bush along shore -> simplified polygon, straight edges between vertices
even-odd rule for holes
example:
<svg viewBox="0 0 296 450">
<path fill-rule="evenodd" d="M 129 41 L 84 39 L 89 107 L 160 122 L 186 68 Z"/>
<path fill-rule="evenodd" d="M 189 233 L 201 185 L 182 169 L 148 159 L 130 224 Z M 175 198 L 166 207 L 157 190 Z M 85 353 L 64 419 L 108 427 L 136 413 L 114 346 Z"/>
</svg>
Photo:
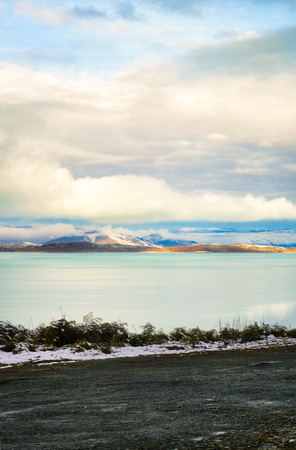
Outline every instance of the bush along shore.
<svg viewBox="0 0 296 450">
<path fill-rule="evenodd" d="M 67 319 L 64 315 L 61 319 L 52 321 L 49 325 L 42 325 L 31 331 L 20 325 L 16 326 L 8 322 L 0 322 L 0 364 L 8 364 L 6 355 L 20 356 L 25 353 L 32 355 L 31 361 L 38 358 L 33 356 L 38 353 L 39 360 L 42 352 L 54 358 L 54 354 L 64 349 L 68 353 L 62 353 L 60 359 L 73 359 L 70 355 L 82 355 L 74 360 L 81 359 L 83 355 L 88 355 L 89 359 L 95 355 L 126 356 L 137 356 L 143 354 L 159 354 L 164 353 L 243 348 L 255 347 L 254 343 L 260 346 L 296 344 L 296 328 L 292 329 L 280 324 L 269 325 L 263 322 L 254 322 L 241 325 L 239 320 L 235 321 L 232 325 L 228 324 L 206 331 L 196 327 L 192 328 L 178 327 L 168 333 L 156 329 L 150 322 L 140 328 L 143 330 L 139 333 L 132 333 L 128 331 L 127 324 L 120 322 L 104 322 L 100 319 L 88 318 L 82 323 Z M 10 363 L 25 362 L 22 358 L 9 358 Z M 143 351 L 134 351 L 137 347 Z M 129 349 L 133 351 L 123 351 Z"/>
</svg>

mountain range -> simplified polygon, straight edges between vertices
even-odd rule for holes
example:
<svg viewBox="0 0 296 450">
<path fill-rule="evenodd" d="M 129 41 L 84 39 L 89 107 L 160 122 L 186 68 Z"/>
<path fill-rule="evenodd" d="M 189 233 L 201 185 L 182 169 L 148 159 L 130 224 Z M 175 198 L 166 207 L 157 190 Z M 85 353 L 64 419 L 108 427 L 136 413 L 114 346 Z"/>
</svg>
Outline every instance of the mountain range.
<svg viewBox="0 0 296 450">
<path fill-rule="evenodd" d="M 146 251 L 155 252 L 253 252 L 294 252 L 294 246 L 295 233 L 288 231 L 280 233 L 264 231 L 248 233 L 240 233 L 233 230 L 200 230 L 184 229 L 168 234 L 166 230 L 158 232 L 154 231 L 146 234 L 139 232 L 140 236 L 135 232 L 125 233 L 112 229 L 106 230 L 97 230 L 85 231 L 75 235 L 61 236 L 41 243 L 29 242 L 10 242 L 0 243 L 0 252 L 17 251 L 24 252 L 142 252 Z"/>
<path fill-rule="evenodd" d="M 246 225 L 237 228 L 223 227 L 194 227 L 185 226 L 170 228 L 165 225 L 160 228 L 149 228 L 145 225 L 139 229 L 119 228 L 114 228 L 107 226 L 100 228 L 88 228 L 84 226 L 77 226 L 65 224 L 44 225 L 34 224 L 30 226 L 22 225 L 0 225 L 0 243 L 7 243 L 11 246 L 13 242 L 26 247 L 28 242 L 45 245 L 65 242 L 80 243 L 92 243 L 98 245 L 120 245 L 136 247 L 173 247 L 201 243 L 205 244 L 242 245 L 258 245 L 288 247 L 296 247 L 296 230 L 294 225 L 290 228 L 277 228 L 273 227 L 258 228 L 251 224 L 249 229 Z"/>
<path fill-rule="evenodd" d="M 140 242 L 135 242 L 121 241 L 120 243 L 107 237 L 91 242 L 87 240 L 71 241 L 69 236 L 69 241 L 63 240 L 57 240 L 43 244 L 39 244 L 27 242 L 19 243 L 0 243 L 0 252 L 36 252 L 59 253 L 90 252 L 147 252 L 160 253 L 164 252 L 171 253 L 199 253 L 203 252 L 214 253 L 286 253 L 296 253 L 296 247 L 284 247 L 256 245 L 245 245 L 205 244 L 187 244 L 176 246 L 172 246 L 166 247 L 158 245 L 148 245 L 147 242 L 140 246 Z"/>
</svg>

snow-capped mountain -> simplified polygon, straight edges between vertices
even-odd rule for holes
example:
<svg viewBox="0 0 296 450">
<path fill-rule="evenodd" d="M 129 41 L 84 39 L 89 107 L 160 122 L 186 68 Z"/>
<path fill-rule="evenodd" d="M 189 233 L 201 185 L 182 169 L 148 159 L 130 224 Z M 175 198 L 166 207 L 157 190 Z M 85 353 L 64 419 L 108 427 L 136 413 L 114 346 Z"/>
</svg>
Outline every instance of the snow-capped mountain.
<svg viewBox="0 0 296 450">
<path fill-rule="evenodd" d="M 168 247 L 186 245 L 194 243 L 197 241 L 181 239 L 173 239 L 165 238 L 159 233 L 155 233 L 151 234 L 146 237 L 139 237 L 113 231 L 107 234 L 106 234 L 96 230 L 77 236 L 64 236 L 45 242 L 45 244 L 50 244 L 64 242 L 88 242 L 100 245 L 119 245 L 141 247 Z"/>
<path fill-rule="evenodd" d="M 157 243 L 136 237 L 119 233 L 102 234 L 98 231 L 92 231 L 79 236 L 64 236 L 45 242 L 45 244 L 50 244 L 62 242 L 88 242 L 93 243 L 99 245 L 120 245 L 124 246 L 147 247 L 161 247 Z"/>
</svg>

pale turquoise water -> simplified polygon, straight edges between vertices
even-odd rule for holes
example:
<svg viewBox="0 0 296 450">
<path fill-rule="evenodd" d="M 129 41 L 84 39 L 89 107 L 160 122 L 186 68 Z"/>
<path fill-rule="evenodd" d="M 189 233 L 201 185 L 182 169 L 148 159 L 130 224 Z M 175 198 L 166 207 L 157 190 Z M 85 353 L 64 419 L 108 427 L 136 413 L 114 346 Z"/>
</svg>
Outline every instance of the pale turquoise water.
<svg viewBox="0 0 296 450">
<path fill-rule="evenodd" d="M 1 292 L 0 319 L 35 327 L 61 317 L 59 307 L 70 318 L 80 322 L 88 312 L 93 311 L 95 317 L 100 317 L 105 321 L 119 321 L 127 322 L 130 330 L 136 329 L 140 331 L 139 326 L 149 321 L 158 328 L 164 328 L 167 332 L 177 326 L 212 328 L 222 322 L 230 322 L 238 316 L 242 319 L 263 320 L 270 323 L 279 322 L 296 327 L 296 254 L 147 254 L 141 253 L 109 254 L 52 254 L 0 253 L 0 286 Z"/>
</svg>

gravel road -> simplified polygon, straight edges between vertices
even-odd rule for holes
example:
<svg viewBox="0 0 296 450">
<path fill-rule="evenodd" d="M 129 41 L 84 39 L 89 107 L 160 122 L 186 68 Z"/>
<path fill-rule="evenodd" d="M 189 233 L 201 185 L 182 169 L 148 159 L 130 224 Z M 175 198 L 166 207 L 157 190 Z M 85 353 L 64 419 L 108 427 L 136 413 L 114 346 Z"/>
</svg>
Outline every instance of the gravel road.
<svg viewBox="0 0 296 450">
<path fill-rule="evenodd" d="M 47 365 L 25 364 L 21 366 L 0 370 L 1 438 L 1 450 L 12 449 L 170 449 L 253 449 L 270 450 L 279 448 L 296 449 L 296 346 L 270 349 L 218 352 L 179 356 L 145 357 L 94 361 L 63 365 Z"/>
</svg>

